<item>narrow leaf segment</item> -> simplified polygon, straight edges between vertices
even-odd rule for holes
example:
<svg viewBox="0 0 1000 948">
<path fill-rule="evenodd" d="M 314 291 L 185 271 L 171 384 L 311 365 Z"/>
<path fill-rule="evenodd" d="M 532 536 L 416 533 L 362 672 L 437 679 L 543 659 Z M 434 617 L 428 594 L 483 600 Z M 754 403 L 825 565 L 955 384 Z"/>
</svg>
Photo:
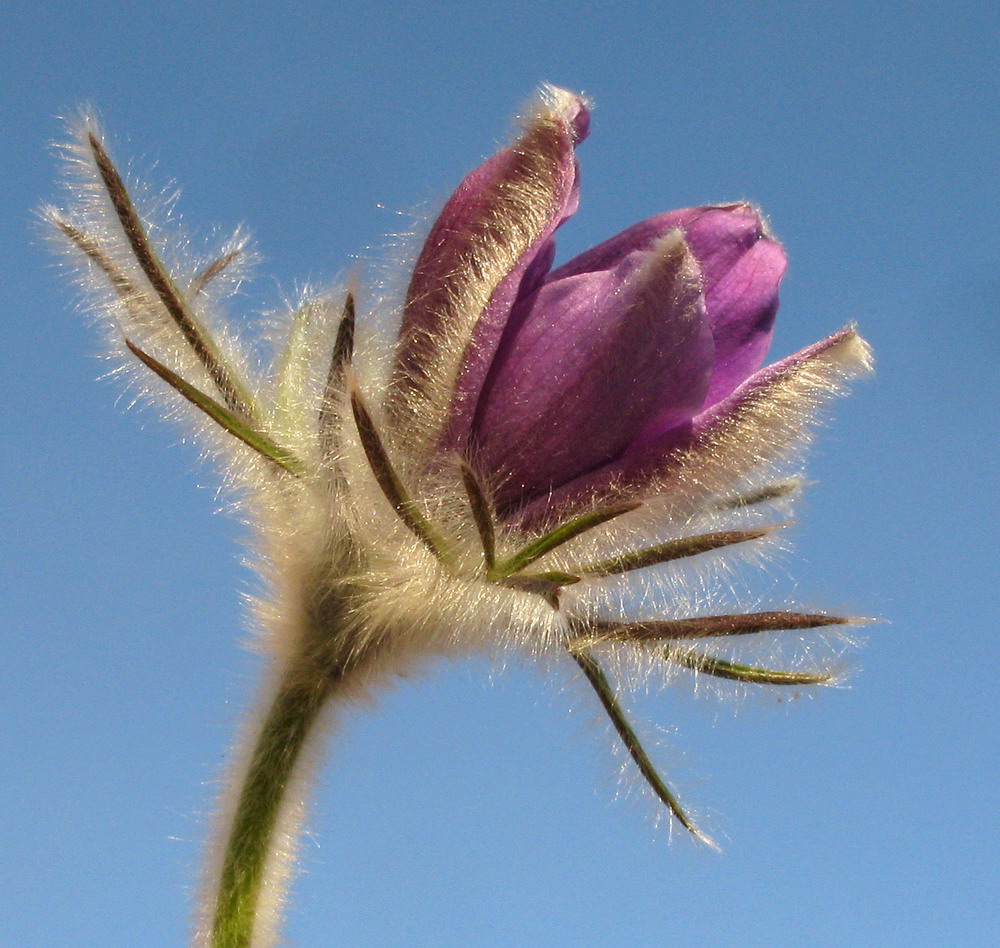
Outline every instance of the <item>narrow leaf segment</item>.
<svg viewBox="0 0 1000 948">
<path fill-rule="evenodd" d="M 156 374 L 223 428 L 259 453 L 298 478 L 306 473 L 305 467 L 296 457 L 247 424 L 244 420 L 224 406 L 186 381 L 170 369 L 126 338 L 125 343 L 129 350 Z"/>
<path fill-rule="evenodd" d="M 510 576 L 522 570 L 549 552 L 582 534 L 626 513 L 630 512 L 643 505 L 639 501 L 620 504 L 586 513 L 563 524 L 523 548 L 508 559 L 496 565 L 491 572 L 491 578 L 495 579 Z"/>
<path fill-rule="evenodd" d="M 716 507 L 721 510 L 743 508 L 779 499 L 796 491 L 801 485 L 796 481 L 788 481 L 769 484 L 754 490 L 732 496 L 724 499 Z"/>
<path fill-rule="evenodd" d="M 693 556 L 728 546 L 760 538 L 778 528 L 768 527 L 754 530 L 718 532 L 677 539 L 649 548 L 625 554 L 582 567 L 578 571 L 589 576 L 609 576 L 632 571 L 674 560 Z"/>
<path fill-rule="evenodd" d="M 187 295 L 192 298 L 205 291 L 209 285 L 226 271 L 243 253 L 243 248 L 239 247 L 214 260 L 196 274 L 189 287 Z"/>
<path fill-rule="evenodd" d="M 354 292 L 349 290 L 345 299 L 344 306 L 335 341 L 328 378 L 332 377 L 343 376 L 344 366 L 350 363 L 353 357 L 356 319 L 356 308 Z"/>
<path fill-rule="evenodd" d="M 375 478 L 387 499 L 407 527 L 421 540 L 434 556 L 443 561 L 447 561 L 449 556 L 445 542 L 409 497 L 390 460 L 373 419 L 357 387 L 351 385 L 351 405 L 360 440 Z"/>
<path fill-rule="evenodd" d="M 140 291 L 128 277 L 114 262 L 96 239 L 82 232 L 60 216 L 54 214 L 52 220 L 59 229 L 74 245 L 82 253 L 101 269 L 114 289 L 122 300 L 137 299 L 140 295 Z"/>
<path fill-rule="evenodd" d="M 665 650 L 664 657 L 671 662 L 697 672 L 703 672 L 720 678 L 754 684 L 779 685 L 812 685 L 830 682 L 835 676 L 831 674 L 796 672 L 765 668 L 734 663 L 718 658 L 681 649 L 674 648 Z"/>
<path fill-rule="evenodd" d="M 678 799 L 658 773 L 631 725 L 625 716 L 606 674 L 588 650 L 570 648 L 569 653 L 591 685 L 623 744 L 642 775 L 658 798 L 685 829 L 708 844 L 715 845 L 693 822 L 681 806 Z"/>
<path fill-rule="evenodd" d="M 541 596 L 555 611 L 560 608 L 559 598 L 563 587 L 580 581 L 580 577 L 571 576 L 567 574 L 554 572 L 531 574 L 522 573 L 499 580 L 500 584 L 510 588 L 532 593 Z"/>
<path fill-rule="evenodd" d="M 493 519 L 485 493 L 473 470 L 464 461 L 460 464 L 463 481 L 471 512 L 481 540 L 485 568 L 490 572 L 495 568 L 495 532 Z"/>
<path fill-rule="evenodd" d="M 353 356 L 356 312 L 354 294 L 350 290 L 346 296 L 328 370 L 318 417 L 318 428 L 323 455 L 328 457 L 333 453 L 337 440 L 337 432 L 339 425 L 339 416 L 338 407 L 345 383 L 347 367 L 351 364 Z"/>
<path fill-rule="evenodd" d="M 615 641 L 654 642 L 675 639 L 691 639 L 752 634 L 770 631 L 797 630 L 856 623 L 857 619 L 819 614 L 787 612 L 763 612 L 757 613 L 694 617 L 686 619 L 625 623 L 603 622 L 594 624 L 592 641 Z"/>
<path fill-rule="evenodd" d="M 205 367 L 230 410 L 239 414 L 250 415 L 252 403 L 244 386 L 238 382 L 232 369 L 225 364 L 217 349 L 188 308 L 181 293 L 155 251 L 121 177 L 99 139 L 92 132 L 88 137 L 89 146 L 98 170 L 121 226 L 137 262 L 168 313 L 197 357 Z"/>
</svg>

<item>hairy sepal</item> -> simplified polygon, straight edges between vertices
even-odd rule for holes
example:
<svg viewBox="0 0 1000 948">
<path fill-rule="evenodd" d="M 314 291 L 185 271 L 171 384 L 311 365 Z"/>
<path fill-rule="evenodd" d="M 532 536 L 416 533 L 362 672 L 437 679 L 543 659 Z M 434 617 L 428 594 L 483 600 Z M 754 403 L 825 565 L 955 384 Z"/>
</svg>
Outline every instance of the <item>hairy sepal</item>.
<svg viewBox="0 0 1000 948">
<path fill-rule="evenodd" d="M 849 383 L 872 372 L 871 349 L 851 326 L 831 338 L 764 370 L 721 404 L 699 428 L 694 441 L 662 476 L 655 477 L 649 487 L 668 501 L 676 517 L 737 486 L 743 477 L 771 478 L 808 445 L 823 408 L 835 397 L 845 395 Z"/>
<path fill-rule="evenodd" d="M 531 255 L 554 230 L 572 199 L 575 176 L 572 154 L 575 138 L 570 124 L 580 101 L 564 93 L 557 97 L 544 89 L 530 112 L 516 141 L 466 177 L 435 222 L 418 258 L 407 294 L 393 377 L 387 402 L 394 427 L 411 440 L 413 453 L 424 457 L 439 444 L 452 416 L 472 413 L 482 380 L 468 384 L 479 363 L 488 365 L 498 343 L 520 275 Z"/>
<path fill-rule="evenodd" d="M 638 499 L 644 501 L 651 516 L 678 523 L 699 515 L 707 506 L 729 506 L 741 492 L 753 492 L 772 482 L 785 482 L 798 463 L 823 415 L 823 410 L 833 398 L 845 394 L 849 383 L 870 373 L 872 366 L 871 349 L 851 325 L 832 336 L 757 373 L 723 401 L 696 419 L 689 435 L 667 451 L 653 443 L 626 456 L 622 461 L 565 485 L 543 500 L 532 502 L 517 515 L 525 527 L 537 527 L 565 517 L 567 509 Z"/>
</svg>

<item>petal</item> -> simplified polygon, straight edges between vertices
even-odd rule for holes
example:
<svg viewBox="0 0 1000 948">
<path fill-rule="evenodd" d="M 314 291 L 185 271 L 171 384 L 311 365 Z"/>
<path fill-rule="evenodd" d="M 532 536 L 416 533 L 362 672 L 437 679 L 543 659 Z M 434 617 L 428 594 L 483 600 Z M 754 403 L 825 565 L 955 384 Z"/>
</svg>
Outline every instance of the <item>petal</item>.
<svg viewBox="0 0 1000 948">
<path fill-rule="evenodd" d="M 550 490 L 614 459 L 634 441 L 654 413 L 660 418 L 670 414 L 676 426 L 688 420 L 702 407 L 711 375 L 713 343 L 706 320 L 699 269 L 679 231 L 672 232 L 648 250 L 630 253 L 611 270 L 579 274 L 549 283 L 515 309 L 504 344 L 489 374 L 473 425 L 474 449 L 478 464 L 499 476 L 497 504 L 503 509 Z"/>
<path fill-rule="evenodd" d="M 560 223 L 575 211 L 578 199 L 577 170 L 573 148 L 586 132 L 588 112 L 582 98 L 547 87 L 515 143 L 499 152 L 468 175 L 445 205 L 419 255 L 407 293 L 388 408 L 398 428 L 418 453 L 436 446 L 451 409 L 470 420 L 474 403 L 523 278 Z"/>
<path fill-rule="evenodd" d="M 709 209 L 687 224 L 685 233 L 706 275 L 706 303 L 716 347 L 716 367 L 705 405 L 711 405 L 723 399 L 761 366 L 771 342 L 774 320 L 778 307 L 778 289 L 786 268 L 786 259 L 782 246 L 768 235 L 759 213 L 747 204 L 725 209 Z"/>
<path fill-rule="evenodd" d="M 770 237 L 759 212 L 750 204 L 738 203 L 683 209 L 655 216 L 630 227 L 551 272 L 549 279 L 555 281 L 571 275 L 613 267 L 628 254 L 647 247 L 674 228 L 681 228 L 702 270 L 707 311 L 716 346 L 716 369 L 705 403 L 718 402 L 761 366 L 770 344 L 775 313 L 778 307 L 778 287 L 785 270 L 785 255 L 780 245 Z M 657 433 L 655 424 L 649 435 Z"/>
<path fill-rule="evenodd" d="M 634 451 L 626 451 L 619 459 L 558 489 L 551 497 L 536 500 L 517 514 L 516 520 L 531 527 L 589 506 L 657 496 L 668 506 L 670 516 L 685 519 L 710 500 L 754 478 L 773 476 L 773 470 L 805 442 L 825 401 L 845 391 L 846 383 L 866 374 L 871 370 L 871 355 L 868 345 L 851 326 L 756 373 L 726 398 L 685 424 Z"/>
</svg>

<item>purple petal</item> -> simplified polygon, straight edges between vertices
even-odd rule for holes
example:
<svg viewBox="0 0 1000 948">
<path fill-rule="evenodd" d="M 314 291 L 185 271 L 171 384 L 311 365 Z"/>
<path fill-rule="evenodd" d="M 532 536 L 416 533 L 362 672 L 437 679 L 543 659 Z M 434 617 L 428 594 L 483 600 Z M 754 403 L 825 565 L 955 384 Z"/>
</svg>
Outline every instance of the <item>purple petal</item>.
<svg viewBox="0 0 1000 948">
<path fill-rule="evenodd" d="M 716 346 L 716 367 L 705 405 L 711 405 L 726 397 L 762 365 L 772 340 L 774 319 L 779 305 L 778 288 L 786 267 L 786 257 L 780 245 L 770 240 L 760 240 L 752 246 L 732 268 L 705 295 Z"/>
<path fill-rule="evenodd" d="M 696 417 L 685 431 L 669 433 L 662 438 L 658 444 L 651 444 L 643 452 L 625 460 L 624 467 L 628 467 L 641 478 L 641 471 L 655 467 L 663 471 L 663 460 L 680 446 L 695 450 L 704 445 L 723 427 L 739 416 L 746 408 L 772 395 L 784 382 L 821 362 L 827 361 L 840 350 L 847 350 L 859 341 L 856 330 L 849 326 L 832 335 L 762 369 L 747 379 L 726 398 L 710 406 Z M 828 388 L 834 387 L 841 381 L 837 375 L 826 382 Z M 760 447 L 763 451 L 768 445 L 762 436 Z M 637 480 L 634 474 L 629 480 Z M 868 349 L 862 344 L 865 354 Z"/>
<path fill-rule="evenodd" d="M 778 306 L 778 288 L 787 266 L 783 248 L 768 235 L 758 212 L 748 204 L 724 209 L 707 209 L 685 227 L 685 233 L 705 273 L 706 304 L 716 346 L 716 367 L 705 405 L 710 405 L 723 399 L 762 365 L 771 341 L 774 319 Z"/>
<path fill-rule="evenodd" d="M 699 269 L 678 230 L 655 244 L 652 249 L 630 253 L 610 270 L 582 273 L 549 283 L 516 307 L 505 340 L 488 377 L 473 425 L 476 457 L 482 468 L 500 475 L 499 504 L 503 508 L 545 492 L 613 460 L 635 440 L 653 412 L 680 425 L 701 409 L 711 376 L 713 344 L 705 314 Z"/>
<path fill-rule="evenodd" d="M 406 297 L 389 408 L 401 430 L 429 441 L 440 437 L 449 410 L 468 422 L 495 348 L 526 273 L 538 283 L 541 268 L 550 266 L 548 243 L 554 230 L 575 211 L 578 201 L 577 168 L 573 148 L 586 132 L 588 112 L 582 99 L 559 90 L 547 90 L 517 141 L 483 163 L 463 180 L 436 220 L 418 258 Z M 464 438 L 461 421 L 451 425 L 459 442 Z"/>
<path fill-rule="evenodd" d="M 636 250 L 648 248 L 654 241 L 677 227 L 681 228 L 703 272 L 706 307 L 716 346 L 716 368 L 705 404 L 711 404 L 723 398 L 761 366 L 770 344 L 774 319 L 778 306 L 778 287 L 785 270 L 785 255 L 780 245 L 770 237 L 758 211 L 749 204 L 739 203 L 684 209 L 661 214 L 641 222 L 576 257 L 550 274 L 550 282 L 583 272 L 608 269 Z M 652 423 L 648 433 L 650 437 L 663 430 L 663 424 Z"/>
</svg>

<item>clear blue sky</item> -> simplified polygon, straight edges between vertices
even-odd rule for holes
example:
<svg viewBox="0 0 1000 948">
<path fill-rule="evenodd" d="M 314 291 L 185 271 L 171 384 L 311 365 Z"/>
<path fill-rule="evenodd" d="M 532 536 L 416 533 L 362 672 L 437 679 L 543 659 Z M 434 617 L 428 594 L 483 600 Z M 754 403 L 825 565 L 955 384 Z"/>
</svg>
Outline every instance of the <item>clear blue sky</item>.
<svg viewBox="0 0 1000 948">
<path fill-rule="evenodd" d="M 579 692 L 516 664 L 500 675 L 480 661 L 441 665 L 344 725 L 322 777 L 287 932 L 291 945 L 325 946 L 673 946 L 677 947 L 991 946 L 998 943 L 997 534 L 1000 242 L 997 237 L 1000 14 L 994 3 L 635 2 L 260 2 L 7 2 L 0 12 L 3 152 L 0 186 L 0 314 L 4 328 L 3 654 L 0 691 L 0 947 L 11 948 L 169 948 L 184 944 L 204 820 L 233 726 L 253 689 L 258 661 L 242 647 L 241 597 L 255 582 L 238 557 L 239 524 L 219 513 L 213 479 L 187 443 L 147 412 L 121 412 L 114 383 L 98 382 L 97 337 L 70 308 L 71 296 L 31 231 L 32 208 L 55 193 L 48 142 L 60 134 L 56 117 L 89 100 L 100 107 L 121 154 L 184 186 L 181 208 L 192 230 L 248 223 L 266 259 L 245 300 L 251 314 L 305 279 L 330 280 L 356 262 L 381 260 L 385 235 L 409 228 L 408 210 L 430 212 L 467 169 L 505 138 L 511 116 L 542 79 L 589 93 L 597 105 L 590 138 L 582 148 L 583 207 L 561 242 L 566 256 L 655 211 L 744 197 L 762 203 L 791 257 L 774 353 L 782 356 L 856 319 L 877 351 L 879 375 L 838 407 L 811 460 L 811 486 L 787 564 L 803 602 L 880 616 L 850 687 L 792 703 L 764 694 L 739 711 L 680 689 L 636 699 L 638 715 L 672 730 L 658 760 L 726 838 L 723 855 L 664 840 L 644 803 L 617 802 L 610 741 Z"/>
</svg>

